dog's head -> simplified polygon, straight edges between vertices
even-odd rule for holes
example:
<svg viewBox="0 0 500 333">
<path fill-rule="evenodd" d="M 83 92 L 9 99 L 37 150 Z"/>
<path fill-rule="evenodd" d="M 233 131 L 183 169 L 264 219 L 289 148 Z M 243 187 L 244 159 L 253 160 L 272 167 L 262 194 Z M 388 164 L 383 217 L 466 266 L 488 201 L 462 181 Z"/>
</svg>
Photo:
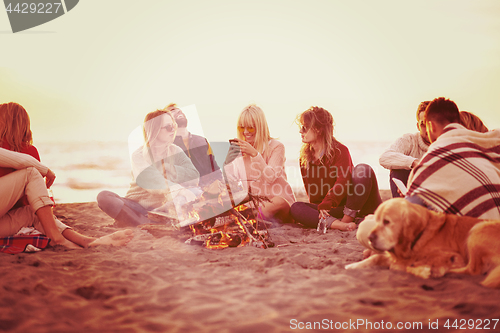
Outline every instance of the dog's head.
<svg viewBox="0 0 500 333">
<path fill-rule="evenodd" d="M 426 228 L 430 220 L 434 220 L 436 214 L 419 205 L 413 204 L 402 198 L 395 198 L 382 203 L 375 212 L 375 218 L 376 224 L 369 236 L 370 242 L 374 249 L 381 251 L 392 251 L 397 257 L 404 258 L 409 257 L 413 247 L 418 240 L 422 238 L 424 229 Z"/>
</svg>

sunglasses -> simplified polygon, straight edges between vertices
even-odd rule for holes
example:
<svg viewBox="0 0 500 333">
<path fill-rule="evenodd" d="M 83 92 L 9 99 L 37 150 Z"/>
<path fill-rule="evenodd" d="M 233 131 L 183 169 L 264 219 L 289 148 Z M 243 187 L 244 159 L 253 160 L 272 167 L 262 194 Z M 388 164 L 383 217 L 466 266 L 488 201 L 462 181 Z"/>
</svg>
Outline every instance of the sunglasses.
<svg viewBox="0 0 500 333">
<path fill-rule="evenodd" d="M 419 128 L 425 128 L 426 127 L 426 123 L 423 121 L 422 121 L 417 124 L 421 127 Z"/>
<path fill-rule="evenodd" d="M 169 124 L 163 127 L 162 128 L 162 129 L 166 129 L 168 133 L 169 132 L 174 132 L 176 130 L 176 126 Z"/>
<path fill-rule="evenodd" d="M 245 129 L 250 133 L 254 133 L 255 132 L 255 128 L 251 127 L 248 127 L 238 126 L 238 131 L 242 133 L 246 130 Z"/>
<path fill-rule="evenodd" d="M 304 126 L 301 126 L 299 130 L 299 133 L 305 133 L 309 130 Z"/>
</svg>

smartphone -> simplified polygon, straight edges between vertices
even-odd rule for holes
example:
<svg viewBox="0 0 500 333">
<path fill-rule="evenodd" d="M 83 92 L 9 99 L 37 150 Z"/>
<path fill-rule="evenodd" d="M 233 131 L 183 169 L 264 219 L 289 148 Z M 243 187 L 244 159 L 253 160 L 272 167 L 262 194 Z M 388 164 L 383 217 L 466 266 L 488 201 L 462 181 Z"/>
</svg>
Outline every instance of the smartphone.
<svg viewBox="0 0 500 333">
<path fill-rule="evenodd" d="M 392 178 L 392 180 L 404 196 L 407 192 L 407 189 L 404 183 L 400 180 L 396 178 Z"/>
</svg>

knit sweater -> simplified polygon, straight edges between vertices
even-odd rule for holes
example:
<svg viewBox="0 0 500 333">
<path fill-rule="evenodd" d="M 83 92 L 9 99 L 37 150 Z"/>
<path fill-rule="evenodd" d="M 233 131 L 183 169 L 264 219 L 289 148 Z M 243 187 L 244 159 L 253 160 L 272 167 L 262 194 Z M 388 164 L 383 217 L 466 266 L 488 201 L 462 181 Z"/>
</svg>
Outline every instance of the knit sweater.
<svg viewBox="0 0 500 333">
<path fill-rule="evenodd" d="M 178 146 L 173 144 L 169 146 L 165 159 L 151 163 L 149 158 L 142 147 L 136 150 L 132 155 L 131 161 L 132 165 L 132 180 L 128 191 L 125 198 L 130 199 L 138 203 L 146 209 L 149 210 L 162 206 L 166 201 L 171 200 L 170 193 L 170 188 L 177 183 L 184 187 L 197 186 L 199 179 L 199 174 L 189 158 L 186 155 Z M 167 164 L 175 167 L 175 174 L 169 174 L 165 172 L 162 164 Z"/>
<path fill-rule="evenodd" d="M 426 152 L 429 146 L 424 142 L 420 134 L 421 133 L 410 133 L 404 135 L 397 140 L 380 156 L 379 161 L 381 166 L 387 169 L 403 169 L 410 170 L 413 162 L 420 159 Z"/>
<path fill-rule="evenodd" d="M 0 167 L 12 168 L 17 170 L 26 168 L 33 167 L 37 169 L 43 177 L 45 177 L 49 169 L 34 158 L 26 154 L 10 151 L 4 148 L 0 148 Z"/>
<path fill-rule="evenodd" d="M 261 155 L 259 152 L 254 158 L 247 155 L 239 157 L 231 163 L 225 166 L 226 176 L 239 180 L 243 180 L 242 183 L 252 194 L 257 195 L 265 196 L 271 199 L 274 197 L 281 197 L 287 200 L 290 205 L 296 201 L 293 191 L 287 180 L 285 169 L 285 146 L 277 140 L 271 139 L 268 146 Z"/>
</svg>

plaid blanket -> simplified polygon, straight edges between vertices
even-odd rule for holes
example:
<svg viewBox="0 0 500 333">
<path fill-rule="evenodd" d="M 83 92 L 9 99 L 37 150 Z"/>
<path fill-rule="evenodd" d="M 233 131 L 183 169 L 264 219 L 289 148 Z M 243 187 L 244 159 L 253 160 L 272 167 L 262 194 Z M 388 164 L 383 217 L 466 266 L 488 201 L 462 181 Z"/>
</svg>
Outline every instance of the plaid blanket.
<svg viewBox="0 0 500 333">
<path fill-rule="evenodd" d="M 46 247 L 49 243 L 50 239 L 48 237 L 40 235 L 31 235 L 27 236 L 11 236 L 0 238 L 0 252 L 4 253 L 13 254 L 24 252 L 27 247 L 31 245 L 37 248 L 42 249 Z"/>
<path fill-rule="evenodd" d="M 495 130 L 485 133 L 471 131 L 458 124 L 451 124 L 446 126 L 442 135 L 430 146 L 428 152 L 423 156 L 419 165 L 413 169 L 408 182 L 408 196 L 417 195 L 425 201 L 430 207 L 442 212 L 486 219 L 500 219 L 500 129 Z"/>
</svg>

